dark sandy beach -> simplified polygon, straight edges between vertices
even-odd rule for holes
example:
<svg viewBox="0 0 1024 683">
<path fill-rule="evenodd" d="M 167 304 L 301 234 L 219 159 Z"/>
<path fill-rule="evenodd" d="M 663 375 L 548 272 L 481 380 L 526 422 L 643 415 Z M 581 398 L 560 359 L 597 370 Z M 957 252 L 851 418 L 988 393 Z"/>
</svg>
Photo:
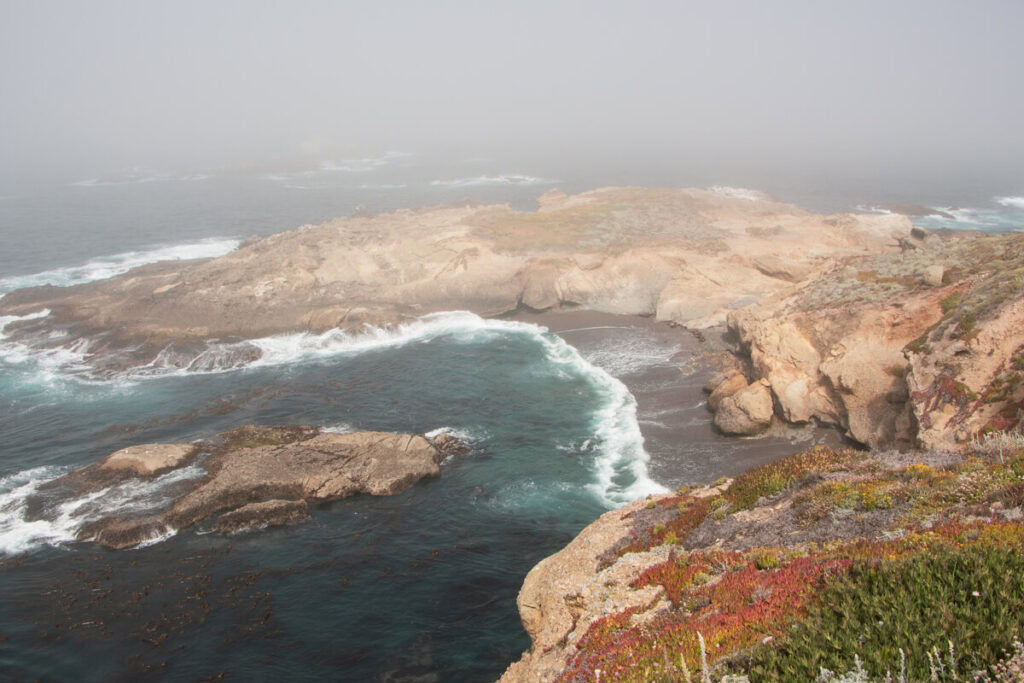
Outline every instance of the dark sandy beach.
<svg viewBox="0 0 1024 683">
<path fill-rule="evenodd" d="M 519 312 L 513 319 L 541 325 L 558 334 L 595 364 L 603 367 L 624 382 L 637 400 L 639 424 L 650 456 L 649 471 L 654 480 L 672 489 L 684 484 L 705 483 L 723 476 L 734 476 L 750 468 L 786 456 L 817 443 L 840 444 L 844 439 L 836 430 L 812 425 L 799 427 L 777 424 L 767 434 L 755 437 L 726 436 L 715 430 L 702 386 L 717 371 L 716 356 L 724 346 L 721 329 L 708 330 L 702 342 L 691 331 L 659 322 L 650 317 L 618 315 L 586 311 L 563 311 L 539 313 Z"/>
</svg>

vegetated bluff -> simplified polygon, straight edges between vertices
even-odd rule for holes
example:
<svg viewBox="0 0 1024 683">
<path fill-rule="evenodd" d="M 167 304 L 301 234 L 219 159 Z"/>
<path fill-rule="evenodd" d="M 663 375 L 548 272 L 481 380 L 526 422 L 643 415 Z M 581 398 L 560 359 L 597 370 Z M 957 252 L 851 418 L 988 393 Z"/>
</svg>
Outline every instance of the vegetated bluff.
<svg viewBox="0 0 1024 683">
<path fill-rule="evenodd" d="M 872 451 L 817 448 L 747 472 L 733 480 L 646 499 L 602 516 L 560 552 L 540 562 L 527 576 L 517 604 L 533 645 L 506 673 L 502 681 L 670 681 L 731 676 L 754 680 L 886 680 L 1015 680 L 1024 663 L 1024 438 L 1019 430 L 1024 404 L 1024 235 L 936 235 L 916 230 L 895 252 L 850 258 L 804 283 L 727 314 L 738 363 L 706 386 L 718 425 L 739 433 L 756 433 L 774 420 L 831 422 Z"/>
</svg>

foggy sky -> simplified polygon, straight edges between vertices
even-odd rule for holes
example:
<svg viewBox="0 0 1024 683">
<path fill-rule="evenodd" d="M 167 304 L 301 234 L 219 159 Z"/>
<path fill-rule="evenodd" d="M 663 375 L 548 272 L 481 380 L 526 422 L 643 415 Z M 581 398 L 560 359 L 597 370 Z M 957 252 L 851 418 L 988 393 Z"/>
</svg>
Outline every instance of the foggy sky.
<svg viewBox="0 0 1024 683">
<path fill-rule="evenodd" d="M 59 178 L 133 165 L 196 167 L 264 163 L 295 157 L 397 150 L 463 153 L 510 150 L 567 155 L 597 151 L 762 164 L 811 163 L 827 166 L 925 168 L 939 164 L 1024 170 L 1024 2 L 999 2 L 844 2 L 554 2 L 413 1 L 197 2 L 0 0 L 0 179 L 49 175 Z"/>
</svg>

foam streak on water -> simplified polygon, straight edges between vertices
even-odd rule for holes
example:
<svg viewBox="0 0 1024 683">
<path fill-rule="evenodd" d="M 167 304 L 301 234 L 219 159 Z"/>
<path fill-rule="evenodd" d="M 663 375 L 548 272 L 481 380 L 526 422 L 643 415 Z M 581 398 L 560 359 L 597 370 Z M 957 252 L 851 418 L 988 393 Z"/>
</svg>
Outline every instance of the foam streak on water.
<svg viewBox="0 0 1024 683">
<path fill-rule="evenodd" d="M 46 285 L 69 286 L 110 278 L 124 273 L 136 267 L 161 261 L 219 257 L 235 249 L 240 243 L 239 239 L 217 237 L 174 245 L 157 245 L 147 249 L 132 251 L 96 258 L 81 265 L 54 269 L 28 275 L 0 278 L 0 292 L 7 292 L 20 288 Z"/>
<path fill-rule="evenodd" d="M 74 498 L 56 502 L 44 509 L 37 518 L 29 519 L 27 513 L 29 499 L 38 494 L 40 486 L 64 474 L 64 468 L 50 467 L 34 468 L 0 479 L 0 555 L 13 555 L 45 545 L 58 547 L 76 540 L 79 530 L 90 521 L 127 513 L 140 514 L 157 510 L 171 503 L 173 498 L 166 494 L 172 484 L 204 476 L 206 471 L 194 464 L 165 474 L 148 481 L 136 478 Z M 174 530 L 167 529 L 162 534 L 147 541 L 146 546 L 174 535 Z"/>
<path fill-rule="evenodd" d="M 259 368 L 279 367 L 302 363 L 335 362 L 339 357 L 385 350 L 413 344 L 427 344 L 441 339 L 450 344 L 470 344 L 498 340 L 509 335 L 523 337 L 540 345 L 558 375 L 583 378 L 601 399 L 593 414 L 592 425 L 597 445 L 592 465 L 595 480 L 590 486 L 591 491 L 606 507 L 614 507 L 651 493 L 665 491 L 647 473 L 648 456 L 638 422 L 635 399 L 623 383 L 605 370 L 589 362 L 560 337 L 539 326 L 523 322 L 488 320 L 468 312 L 449 312 L 429 315 L 394 328 L 369 328 L 361 333 L 348 333 L 336 328 L 320 334 L 302 333 L 279 335 L 232 343 L 210 342 L 202 352 L 189 358 L 167 348 L 151 363 L 102 380 L 102 383 L 122 384 L 126 381 L 242 371 Z M 97 377 L 82 377 L 82 356 L 72 354 L 65 367 L 69 377 L 100 381 Z M 42 357 L 39 370 L 50 378 L 60 360 L 51 355 Z"/>
</svg>

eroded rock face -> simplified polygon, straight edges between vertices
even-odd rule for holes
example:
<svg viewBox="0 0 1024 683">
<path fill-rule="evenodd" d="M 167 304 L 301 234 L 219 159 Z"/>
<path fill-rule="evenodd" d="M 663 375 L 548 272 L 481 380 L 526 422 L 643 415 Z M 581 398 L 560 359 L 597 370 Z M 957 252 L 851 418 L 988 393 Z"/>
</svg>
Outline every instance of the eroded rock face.
<svg viewBox="0 0 1024 683">
<path fill-rule="evenodd" d="M 78 538 L 113 548 L 132 547 L 167 534 L 214 520 L 211 529 L 224 533 L 299 522 L 309 518 L 309 503 L 333 500 L 358 493 L 389 495 L 399 493 L 424 477 L 439 476 L 441 459 L 466 452 L 466 446 L 453 435 L 436 436 L 437 447 L 423 436 L 382 432 L 328 433 L 311 426 L 271 427 L 245 426 L 199 444 L 142 445 L 119 451 L 98 464 L 81 468 L 47 485 L 48 494 L 64 491 L 77 497 L 104 490 L 113 485 L 130 486 L 133 478 L 153 479 L 156 472 L 170 477 L 165 489 L 156 478 L 153 496 L 173 499 L 157 509 L 142 506 L 143 512 L 109 510 L 101 505 L 82 507 L 91 516 L 79 527 Z M 206 476 L 172 477 L 175 469 L 194 461 Z"/>
<path fill-rule="evenodd" d="M 581 531 L 573 541 L 559 552 L 542 560 L 527 574 L 517 599 L 517 605 L 523 625 L 533 644 L 520 660 L 510 665 L 500 680 L 504 683 L 537 683 L 555 680 L 565 667 L 566 662 L 577 650 L 577 645 L 592 623 L 603 617 L 634 607 L 642 607 L 642 620 L 653 619 L 672 606 L 660 586 L 634 589 L 631 585 L 645 568 L 666 560 L 675 547 L 667 545 L 657 546 L 646 552 L 629 553 L 608 563 L 606 559 L 631 535 L 633 524 L 631 516 L 647 507 L 651 501 L 664 496 L 640 500 L 605 514 Z M 704 497 L 718 494 L 722 487 L 703 487 L 689 492 L 692 497 Z"/>
<path fill-rule="evenodd" d="M 743 435 L 752 435 L 762 432 L 770 426 L 774 413 L 772 397 L 767 381 L 761 380 L 746 386 L 723 399 L 718 406 L 714 419 L 715 426 L 726 434 Z"/>
<path fill-rule="evenodd" d="M 1020 424 L 1024 398 L 1024 302 L 1020 282 L 1024 280 L 1024 237 L 1017 235 L 956 235 L 942 239 L 926 234 L 927 247 L 895 254 L 853 259 L 792 291 L 778 294 L 728 315 L 728 325 L 750 362 L 754 378 L 766 381 L 780 416 L 791 422 L 816 421 L 840 426 L 853 440 L 874 447 L 958 448 L 984 431 L 1004 431 Z"/>
</svg>

